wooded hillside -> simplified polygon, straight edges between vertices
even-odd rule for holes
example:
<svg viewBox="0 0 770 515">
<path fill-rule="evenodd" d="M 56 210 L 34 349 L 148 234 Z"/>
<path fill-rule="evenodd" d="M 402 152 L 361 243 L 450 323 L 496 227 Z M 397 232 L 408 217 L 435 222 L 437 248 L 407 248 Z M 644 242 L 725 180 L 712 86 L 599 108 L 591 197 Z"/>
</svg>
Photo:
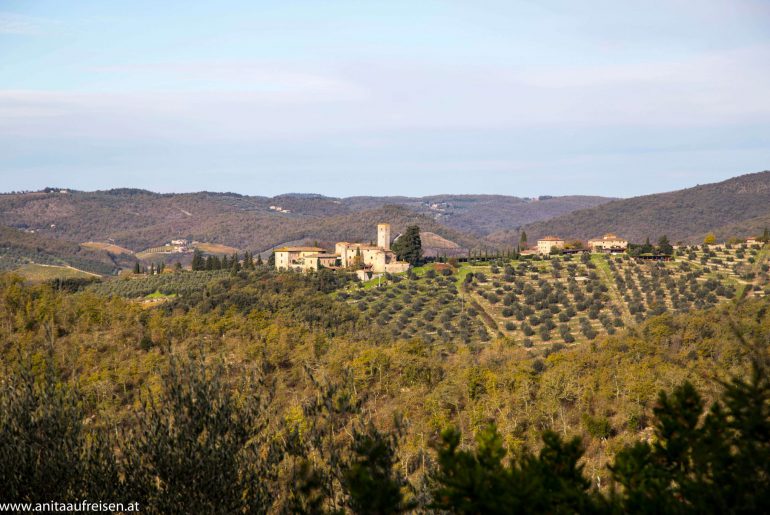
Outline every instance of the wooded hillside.
<svg viewBox="0 0 770 515">
<path fill-rule="evenodd" d="M 532 223 L 524 228 L 531 240 L 553 233 L 565 238 L 590 239 L 611 231 L 634 242 L 643 242 L 648 236 L 653 240 L 664 234 L 672 241 L 696 242 L 701 235 L 716 229 L 724 236 L 748 236 L 753 234 L 762 223 L 757 217 L 770 217 L 770 171 L 739 176 L 719 183 L 702 185 L 673 192 L 649 195 L 614 201 L 593 208 L 581 210 L 549 220 Z"/>
</svg>

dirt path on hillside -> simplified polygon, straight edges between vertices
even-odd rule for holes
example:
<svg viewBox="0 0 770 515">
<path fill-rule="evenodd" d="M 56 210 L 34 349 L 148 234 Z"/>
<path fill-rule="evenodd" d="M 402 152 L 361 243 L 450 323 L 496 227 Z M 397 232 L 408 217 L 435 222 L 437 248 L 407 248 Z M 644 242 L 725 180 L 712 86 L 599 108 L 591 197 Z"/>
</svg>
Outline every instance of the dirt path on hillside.
<svg viewBox="0 0 770 515">
<path fill-rule="evenodd" d="M 635 323 L 628 307 L 616 285 L 608 264 L 604 258 L 604 256 L 592 256 L 592 261 L 595 264 L 603 283 L 607 286 L 609 294 L 613 301 L 620 307 L 624 323 L 628 328 Z"/>
<path fill-rule="evenodd" d="M 467 296 L 468 304 L 479 312 L 479 315 L 484 324 L 489 330 L 493 331 L 493 335 L 496 335 L 500 330 L 495 320 L 484 307 L 482 304 L 480 296 L 467 288 L 466 284 L 463 284 L 462 292 Z"/>
</svg>

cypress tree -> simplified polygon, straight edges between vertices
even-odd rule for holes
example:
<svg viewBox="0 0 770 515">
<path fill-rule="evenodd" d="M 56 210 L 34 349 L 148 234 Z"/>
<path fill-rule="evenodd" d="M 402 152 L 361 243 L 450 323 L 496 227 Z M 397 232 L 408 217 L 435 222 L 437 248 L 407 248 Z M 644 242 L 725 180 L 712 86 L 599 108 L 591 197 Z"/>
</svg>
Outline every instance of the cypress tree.
<svg viewBox="0 0 770 515">
<path fill-rule="evenodd" d="M 254 268 L 254 264 L 253 257 L 251 253 L 247 251 L 247 252 L 244 253 L 243 265 L 243 269 L 246 270 L 253 270 Z"/>
<path fill-rule="evenodd" d="M 666 235 L 664 235 L 659 239 L 658 246 L 658 253 L 665 255 L 673 255 L 673 248 L 668 239 Z"/>
<path fill-rule="evenodd" d="M 192 265 L 191 267 L 193 271 L 197 271 L 202 270 L 206 267 L 206 263 L 204 261 L 203 254 L 199 249 L 195 249 L 193 254 Z"/>
</svg>

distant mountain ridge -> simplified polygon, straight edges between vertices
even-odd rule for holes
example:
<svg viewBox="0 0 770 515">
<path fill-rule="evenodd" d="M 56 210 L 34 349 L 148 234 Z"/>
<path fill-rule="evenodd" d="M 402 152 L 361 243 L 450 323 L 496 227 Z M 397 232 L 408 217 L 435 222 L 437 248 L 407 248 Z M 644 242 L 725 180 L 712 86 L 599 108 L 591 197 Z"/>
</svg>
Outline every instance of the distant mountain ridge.
<svg viewBox="0 0 770 515">
<path fill-rule="evenodd" d="M 593 196 L 540 197 L 536 199 L 499 195 L 436 195 L 421 197 L 392 196 L 382 197 L 365 196 L 338 198 L 309 193 L 291 193 L 273 197 L 211 192 L 161 194 L 134 188 L 87 192 L 56 188 L 35 192 L 0 194 L 0 225 L 35 232 L 40 238 L 52 238 L 71 243 L 110 242 L 134 251 L 160 246 L 174 238 L 183 238 L 231 246 L 243 250 L 264 252 L 287 241 L 372 241 L 375 236 L 373 226 L 379 222 L 392 223 L 394 235 L 412 223 L 462 248 L 505 248 L 517 244 L 521 230 L 526 230 L 530 241 L 552 233 L 568 239 L 589 239 L 611 231 L 636 242 L 666 234 L 671 241 L 699 242 L 707 232 L 714 231 L 719 239 L 757 234 L 770 223 L 770 170 L 676 191 L 622 199 Z"/>
<path fill-rule="evenodd" d="M 479 246 L 484 236 L 496 230 L 519 225 L 612 200 L 601 197 L 548 197 L 541 200 L 495 195 L 439 195 L 428 197 L 363 197 L 335 198 L 314 194 L 288 194 L 270 197 L 208 192 L 176 194 L 163 194 L 132 188 L 85 192 L 61 188 L 49 188 L 43 191 L 0 195 L 0 225 L 33 230 L 41 235 L 76 242 L 112 240 L 119 245 L 135 251 L 164 244 L 171 238 L 184 237 L 256 251 L 263 251 L 283 242 L 306 238 L 321 240 L 373 238 L 372 224 L 382 221 L 394 224 L 394 231 L 402 230 L 409 223 L 417 223 L 424 229 L 465 247 Z"/>
<path fill-rule="evenodd" d="M 676 191 L 642 196 L 609 202 L 592 208 L 580 210 L 548 220 L 534 222 L 525 226 L 529 240 L 549 234 L 555 234 L 565 238 L 587 239 L 608 232 L 616 233 L 632 241 L 641 242 L 647 237 L 656 238 L 665 234 L 671 241 L 698 242 L 704 234 L 713 231 L 723 239 L 731 236 L 746 237 L 758 231 L 770 221 L 770 170 L 736 177 L 721 182 L 701 185 Z"/>
</svg>

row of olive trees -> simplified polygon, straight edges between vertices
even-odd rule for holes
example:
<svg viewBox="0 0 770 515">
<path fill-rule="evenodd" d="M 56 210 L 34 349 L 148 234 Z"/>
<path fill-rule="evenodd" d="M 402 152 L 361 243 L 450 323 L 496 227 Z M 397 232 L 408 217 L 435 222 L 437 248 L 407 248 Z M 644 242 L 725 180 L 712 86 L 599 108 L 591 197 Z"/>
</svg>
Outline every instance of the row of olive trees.
<svg viewBox="0 0 770 515">
<path fill-rule="evenodd" d="M 461 436 L 455 428 L 444 431 L 434 444 L 435 456 L 425 477 L 416 483 L 406 480 L 396 462 L 400 431 L 384 433 L 362 420 L 359 403 L 344 382 L 333 386 L 314 383 L 318 394 L 303 407 L 302 422 L 276 421 L 267 416 L 273 387 L 249 376 L 237 390 L 224 383 L 221 366 L 205 366 L 200 358 L 173 359 L 158 399 L 148 398 L 130 429 L 94 430 L 84 423 L 85 416 L 75 390 L 62 384 L 50 366 L 21 366 L 6 378 L 0 396 L 0 478 L 2 502 L 97 499 L 139 503 L 142 511 L 152 513 L 391 513 L 422 511 L 461 513 L 760 513 L 770 504 L 770 383 L 766 368 L 758 359 L 748 380 L 736 379 L 724 385 L 721 401 L 707 409 L 695 389 L 689 383 L 660 396 L 654 411 L 655 439 L 619 450 L 610 469 L 615 484 L 601 492 L 586 477 L 580 465 L 583 449 L 579 439 L 565 441 L 555 433 L 545 432 L 540 453 L 522 452 L 510 458 L 494 425 L 477 434 L 475 449 L 460 448 Z"/>
</svg>

